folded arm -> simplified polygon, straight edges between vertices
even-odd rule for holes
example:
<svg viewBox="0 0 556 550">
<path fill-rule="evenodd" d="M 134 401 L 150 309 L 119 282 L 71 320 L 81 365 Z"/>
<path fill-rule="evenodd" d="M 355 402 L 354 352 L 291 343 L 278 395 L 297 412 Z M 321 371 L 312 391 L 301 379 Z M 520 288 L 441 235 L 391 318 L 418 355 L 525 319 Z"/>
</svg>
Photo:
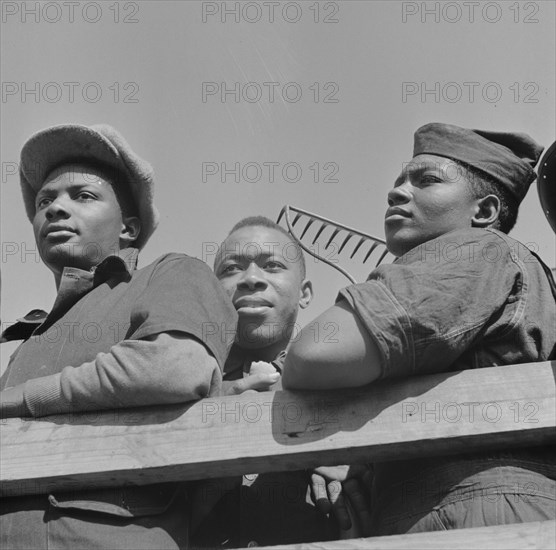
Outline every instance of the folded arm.
<svg viewBox="0 0 556 550">
<path fill-rule="evenodd" d="M 139 340 L 125 340 L 113 346 L 108 353 L 99 353 L 94 360 L 75 367 L 69 366 L 57 374 L 34 379 L 0 392 L 0 399 L 3 417 L 26 416 L 36 417 L 62 413 L 187 402 L 208 396 L 211 390 L 217 391 L 221 381 L 221 374 L 216 360 L 207 348 L 198 340 L 185 333 L 175 331 L 167 333 L 161 333 Z"/>
</svg>

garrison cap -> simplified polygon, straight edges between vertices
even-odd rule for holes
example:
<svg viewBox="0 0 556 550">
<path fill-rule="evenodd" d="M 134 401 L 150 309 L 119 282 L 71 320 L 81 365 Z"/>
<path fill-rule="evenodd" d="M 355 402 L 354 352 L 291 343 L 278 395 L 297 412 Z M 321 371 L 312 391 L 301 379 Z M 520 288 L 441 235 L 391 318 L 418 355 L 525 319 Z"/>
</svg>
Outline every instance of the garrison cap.
<svg viewBox="0 0 556 550">
<path fill-rule="evenodd" d="M 544 148 L 524 133 L 497 132 L 464 128 L 444 123 L 430 123 L 421 127 L 415 132 L 413 156 L 428 154 L 444 157 L 469 165 L 489 175 L 512 194 L 519 204 L 522 201 L 536 176 L 534 169 Z"/>
</svg>

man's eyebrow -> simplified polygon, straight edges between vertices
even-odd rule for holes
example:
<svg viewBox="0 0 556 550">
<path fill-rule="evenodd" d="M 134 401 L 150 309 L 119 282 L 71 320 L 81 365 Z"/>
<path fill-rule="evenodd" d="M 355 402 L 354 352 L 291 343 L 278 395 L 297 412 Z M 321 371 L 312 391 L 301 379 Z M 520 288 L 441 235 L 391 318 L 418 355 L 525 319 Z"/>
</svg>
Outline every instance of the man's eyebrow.
<svg viewBox="0 0 556 550">
<path fill-rule="evenodd" d="M 78 191 L 84 188 L 87 188 L 94 185 L 92 184 L 96 183 L 92 181 L 91 182 L 87 182 L 73 183 L 64 188 L 68 190 L 68 191 L 73 192 Z M 57 193 L 58 191 L 57 189 L 47 188 L 42 187 L 37 193 L 37 196 L 41 195 L 46 194 L 52 195 Z M 94 188 L 97 189 L 96 185 Z"/>
<path fill-rule="evenodd" d="M 53 189 L 46 189 L 40 188 L 36 195 L 36 199 L 37 198 L 47 195 L 45 196 L 51 196 L 55 194 L 57 192 Z"/>
<path fill-rule="evenodd" d="M 406 165 L 403 169 L 400 175 L 394 180 L 394 185 L 396 185 L 405 179 L 406 176 L 414 177 L 420 175 L 425 172 L 431 170 L 438 170 L 439 168 L 438 164 L 435 163 L 431 164 L 421 162 L 419 163 L 411 163 Z"/>
<path fill-rule="evenodd" d="M 251 246 L 247 245 L 243 247 L 244 251 L 238 254 L 237 251 L 231 251 L 227 252 L 226 250 L 223 251 L 220 262 L 229 261 L 239 261 L 253 258 L 258 260 L 263 259 L 267 259 L 274 256 L 281 256 L 281 254 L 274 251 L 267 251 L 261 250 L 261 248 L 253 243 Z M 252 251 L 257 253 L 247 255 L 246 251 L 250 252 Z"/>
</svg>

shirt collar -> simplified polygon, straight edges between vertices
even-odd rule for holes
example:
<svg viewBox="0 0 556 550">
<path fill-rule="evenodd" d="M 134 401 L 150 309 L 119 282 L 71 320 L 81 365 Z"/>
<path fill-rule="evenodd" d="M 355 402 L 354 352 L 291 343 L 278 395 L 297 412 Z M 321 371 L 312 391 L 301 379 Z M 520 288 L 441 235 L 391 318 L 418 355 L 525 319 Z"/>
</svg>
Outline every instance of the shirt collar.
<svg viewBox="0 0 556 550">
<path fill-rule="evenodd" d="M 248 357 L 245 351 L 234 345 L 224 365 L 224 379 L 227 380 L 234 379 L 242 376 L 238 373 L 248 373 L 252 363 L 254 360 L 252 356 Z M 270 363 L 281 373 L 286 355 L 287 351 L 282 349 Z"/>
<path fill-rule="evenodd" d="M 56 299 L 50 314 L 40 309 L 34 309 L 5 329 L 0 337 L 0 343 L 9 341 L 29 338 L 36 329 L 45 322 L 47 318 L 67 310 L 80 298 L 89 291 L 110 279 L 119 277 L 123 280 L 129 280 L 137 265 L 139 249 L 135 248 L 126 248 L 113 255 L 109 256 L 89 271 L 71 267 L 64 268 Z"/>
</svg>

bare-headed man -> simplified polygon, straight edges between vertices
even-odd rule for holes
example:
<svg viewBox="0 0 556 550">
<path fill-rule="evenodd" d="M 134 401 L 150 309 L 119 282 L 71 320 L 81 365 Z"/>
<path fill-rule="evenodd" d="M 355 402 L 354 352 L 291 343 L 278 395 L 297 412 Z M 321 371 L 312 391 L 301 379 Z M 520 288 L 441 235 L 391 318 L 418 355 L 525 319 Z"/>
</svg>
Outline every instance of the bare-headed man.
<svg viewBox="0 0 556 550">
<path fill-rule="evenodd" d="M 267 218 L 257 216 L 243 219 L 235 225 L 220 247 L 214 266 L 215 273 L 229 296 L 239 315 L 236 339 L 224 368 L 223 393 L 230 395 L 254 389 L 259 391 L 281 389 L 280 371 L 291 339 L 295 339 L 296 323 L 299 310 L 308 306 L 313 296 L 311 283 L 306 277 L 305 259 L 299 246 L 283 228 Z M 237 547 L 252 544 L 263 545 L 328 540 L 336 535 L 335 524 L 314 506 L 309 495 L 311 472 L 297 471 L 244 476 L 242 480 L 221 480 L 219 486 L 210 483 L 202 487 L 197 512 L 202 513 L 203 504 L 210 509 L 210 498 L 222 493 L 222 499 L 201 523 L 193 543 L 206 547 Z"/>
</svg>

